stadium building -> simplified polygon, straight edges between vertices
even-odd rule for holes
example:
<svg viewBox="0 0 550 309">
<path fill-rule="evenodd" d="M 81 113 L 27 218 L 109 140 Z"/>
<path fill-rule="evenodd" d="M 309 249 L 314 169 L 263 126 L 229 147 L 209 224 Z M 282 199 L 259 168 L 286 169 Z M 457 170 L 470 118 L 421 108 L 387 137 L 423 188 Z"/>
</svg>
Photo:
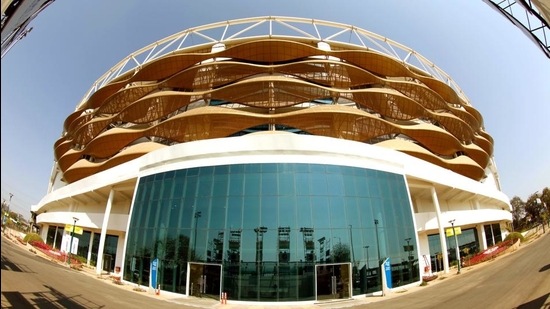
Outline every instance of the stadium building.
<svg viewBox="0 0 550 309">
<path fill-rule="evenodd" d="M 311 19 L 269 16 L 227 21 L 187 29 L 134 52 L 100 77 L 65 121 L 62 134 L 54 146 L 55 160 L 48 193 L 31 211 L 46 243 L 82 256 L 101 273 L 121 266 L 123 280 L 177 294 L 218 298 L 225 291 L 230 301 L 257 302 L 317 302 L 380 293 L 386 289 L 420 284 L 422 277 L 437 271 L 448 272 L 457 259 L 485 249 L 503 239 L 512 220 L 508 198 L 500 191 L 498 174 L 493 157 L 493 140 L 484 128 L 483 119 L 458 86 L 445 72 L 410 48 L 355 26 Z"/>
</svg>

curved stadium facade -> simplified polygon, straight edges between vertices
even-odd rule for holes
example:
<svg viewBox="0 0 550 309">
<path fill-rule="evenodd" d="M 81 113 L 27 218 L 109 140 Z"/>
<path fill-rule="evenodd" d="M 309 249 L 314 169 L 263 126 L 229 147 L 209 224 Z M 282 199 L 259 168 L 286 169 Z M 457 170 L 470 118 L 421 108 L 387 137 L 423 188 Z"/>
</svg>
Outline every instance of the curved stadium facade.
<svg viewBox="0 0 550 309">
<path fill-rule="evenodd" d="M 511 221 L 509 199 L 500 191 L 497 171 L 493 158 L 493 140 L 483 127 L 483 118 L 449 76 L 418 53 L 398 43 L 356 27 L 325 21 L 284 17 L 260 17 L 215 23 L 182 31 L 131 54 L 102 76 L 66 119 L 60 139 L 54 145 L 55 161 L 48 194 L 32 209 L 42 237 L 53 246 L 68 251 L 74 222 L 80 233 L 74 235 L 73 251 L 95 266 L 98 273 L 122 267 L 122 280 L 188 296 L 207 295 L 217 298 L 225 291 L 230 301 L 271 302 L 322 301 L 382 292 L 382 268 L 389 288 L 421 283 L 422 277 L 437 271 L 447 272 L 457 258 L 455 240 L 445 236 L 452 224 L 456 228 L 460 257 L 480 251 L 502 240 Z"/>
</svg>

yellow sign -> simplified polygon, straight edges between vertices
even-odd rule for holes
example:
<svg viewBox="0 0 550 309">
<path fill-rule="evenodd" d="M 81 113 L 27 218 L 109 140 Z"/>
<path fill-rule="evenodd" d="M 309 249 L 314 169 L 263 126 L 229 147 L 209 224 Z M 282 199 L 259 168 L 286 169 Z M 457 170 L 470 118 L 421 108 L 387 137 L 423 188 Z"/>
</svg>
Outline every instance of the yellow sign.
<svg viewBox="0 0 550 309">
<path fill-rule="evenodd" d="M 82 227 L 74 226 L 74 233 L 77 234 L 82 235 L 83 233 L 83 229 Z M 73 232 L 73 225 L 67 224 L 64 229 L 65 231 L 69 232 Z"/>
<path fill-rule="evenodd" d="M 446 236 L 449 237 L 454 236 L 452 235 L 460 235 L 461 233 L 461 228 L 459 227 L 454 227 L 454 234 L 453 233 L 453 229 L 451 228 L 446 229 Z"/>
</svg>

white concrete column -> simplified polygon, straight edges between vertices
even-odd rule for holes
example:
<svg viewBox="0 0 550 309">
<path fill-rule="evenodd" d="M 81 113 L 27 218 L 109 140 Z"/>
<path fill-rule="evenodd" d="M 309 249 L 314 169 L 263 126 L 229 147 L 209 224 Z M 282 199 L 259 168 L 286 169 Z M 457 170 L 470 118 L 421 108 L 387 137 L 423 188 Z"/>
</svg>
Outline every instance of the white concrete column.
<svg viewBox="0 0 550 309">
<path fill-rule="evenodd" d="M 103 257 L 104 248 L 105 244 L 107 229 L 111 210 L 115 192 L 113 188 L 111 188 L 107 202 L 104 216 L 102 225 L 98 251 L 97 254 L 96 275 L 100 275 L 102 271 Z"/>
<path fill-rule="evenodd" d="M 431 191 L 432 199 L 435 209 L 438 223 L 440 240 L 440 245 L 442 250 L 441 254 L 442 254 L 444 269 L 444 273 L 449 273 L 449 263 L 448 259 L 447 250 L 446 237 L 444 229 L 444 224 L 442 221 L 442 217 L 441 212 L 435 187 L 432 186 L 430 189 Z"/>
<path fill-rule="evenodd" d="M 476 226 L 477 231 L 479 236 L 480 246 L 481 246 L 480 251 L 483 251 L 487 249 L 486 235 L 485 232 L 484 225 L 482 224 Z"/>
<path fill-rule="evenodd" d="M 117 248 L 115 264 L 114 267 L 118 266 L 122 268 L 124 253 L 124 249 L 125 249 L 124 245 L 125 241 L 125 237 L 121 235 L 118 238 Z"/>
<path fill-rule="evenodd" d="M 480 209 L 480 205 L 478 200 L 476 200 L 478 199 L 474 200 L 475 209 L 477 210 Z"/>
<path fill-rule="evenodd" d="M 92 231 L 91 231 L 89 244 L 88 248 L 87 259 L 87 265 L 90 266 L 91 256 L 92 258 L 92 252 L 93 244 L 95 233 Z"/>
<path fill-rule="evenodd" d="M 48 232 L 50 225 L 48 224 L 43 224 L 39 234 L 44 241 L 45 242 L 47 242 L 47 238 Z M 54 246 L 53 245 L 52 243 L 52 249 Z"/>
</svg>

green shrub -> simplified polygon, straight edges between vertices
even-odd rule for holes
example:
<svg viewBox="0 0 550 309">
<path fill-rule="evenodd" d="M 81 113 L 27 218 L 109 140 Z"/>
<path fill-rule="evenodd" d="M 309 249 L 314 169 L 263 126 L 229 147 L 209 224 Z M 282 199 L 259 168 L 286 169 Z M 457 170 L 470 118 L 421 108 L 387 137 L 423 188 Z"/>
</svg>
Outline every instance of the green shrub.
<svg viewBox="0 0 550 309">
<path fill-rule="evenodd" d="M 504 241 L 511 240 L 514 242 L 518 240 L 516 239 L 520 239 L 520 242 L 524 242 L 525 240 L 524 236 L 521 233 L 517 232 L 513 232 L 509 234 L 508 234 Z"/>
<path fill-rule="evenodd" d="M 33 233 L 30 233 L 26 234 L 23 240 L 25 243 L 34 242 L 44 242 L 42 238 L 41 238 L 39 234 Z"/>
<path fill-rule="evenodd" d="M 87 258 L 81 256 L 73 255 L 73 257 L 72 255 L 73 259 L 77 260 L 80 264 L 86 264 L 87 260 Z"/>
</svg>

